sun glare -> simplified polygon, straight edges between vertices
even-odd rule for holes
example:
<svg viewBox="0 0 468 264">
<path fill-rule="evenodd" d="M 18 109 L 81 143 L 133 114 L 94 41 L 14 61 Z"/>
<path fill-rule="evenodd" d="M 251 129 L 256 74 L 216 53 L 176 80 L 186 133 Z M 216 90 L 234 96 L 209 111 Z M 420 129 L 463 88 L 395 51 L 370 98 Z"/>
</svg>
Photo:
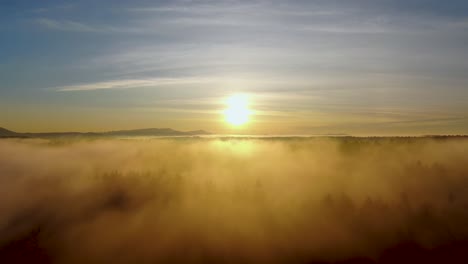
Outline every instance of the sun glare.
<svg viewBox="0 0 468 264">
<path fill-rule="evenodd" d="M 248 122 L 251 112 L 248 107 L 248 99 L 247 95 L 241 94 L 236 94 L 229 97 L 226 102 L 228 108 L 224 112 L 225 120 L 230 124 L 234 126 L 239 126 L 244 124 Z"/>
</svg>

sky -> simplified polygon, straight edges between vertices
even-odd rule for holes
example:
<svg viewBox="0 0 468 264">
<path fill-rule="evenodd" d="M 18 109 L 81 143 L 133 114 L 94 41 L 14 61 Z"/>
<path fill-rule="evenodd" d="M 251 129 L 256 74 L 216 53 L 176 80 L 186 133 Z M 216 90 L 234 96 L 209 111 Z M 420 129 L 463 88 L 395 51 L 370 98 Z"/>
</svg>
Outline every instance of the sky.
<svg viewBox="0 0 468 264">
<path fill-rule="evenodd" d="M 0 126 L 20 132 L 59 131 L 101 131 L 155 127 L 168 127 L 180 130 L 204 129 L 214 133 L 267 134 L 425 135 L 430 134 L 468 134 L 468 2 L 463 0 L 345 0 L 280 1 L 276 0 L 232 1 L 101 1 L 97 0 L 59 1 L 0 0 Z M 226 97 L 237 93 L 248 94 L 252 115 L 248 123 L 238 128 L 226 123 L 222 115 Z"/>
</svg>

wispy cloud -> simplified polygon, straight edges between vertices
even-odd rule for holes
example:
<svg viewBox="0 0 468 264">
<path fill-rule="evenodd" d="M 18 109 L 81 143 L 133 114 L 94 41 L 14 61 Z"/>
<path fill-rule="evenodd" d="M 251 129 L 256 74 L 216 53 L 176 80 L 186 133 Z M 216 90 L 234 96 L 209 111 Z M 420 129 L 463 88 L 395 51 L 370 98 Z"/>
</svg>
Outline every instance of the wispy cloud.
<svg viewBox="0 0 468 264">
<path fill-rule="evenodd" d="M 35 8 L 30 11 L 33 13 L 45 13 L 57 11 L 61 11 L 70 10 L 74 8 L 76 4 L 68 3 L 66 4 L 65 4 L 54 6 L 47 6 Z"/>
<path fill-rule="evenodd" d="M 81 84 L 61 86 L 54 89 L 56 91 L 61 91 L 65 92 L 70 91 L 88 91 L 106 89 L 126 89 L 150 87 L 160 87 L 173 85 L 177 86 L 180 85 L 198 85 L 202 84 L 211 86 L 208 87 L 221 86 L 227 89 L 242 90 L 242 87 L 248 86 L 257 88 L 274 85 L 285 85 L 289 83 L 287 80 L 271 79 L 263 79 L 244 77 L 244 78 L 224 76 L 211 76 L 213 77 L 199 75 L 201 76 L 166 77 L 162 78 L 120 79 L 97 82 L 93 82 Z"/>
<path fill-rule="evenodd" d="M 40 18 L 36 20 L 39 25 L 45 28 L 57 30 L 70 31 L 94 32 L 97 32 L 102 31 L 102 28 L 99 28 L 91 26 L 81 23 L 73 21 L 65 20 L 60 21 L 46 18 Z"/>
<path fill-rule="evenodd" d="M 51 30 L 64 31 L 78 32 L 99 33 L 148 33 L 147 31 L 135 27 L 125 26 L 118 26 L 98 25 L 90 24 L 72 20 L 59 20 L 47 18 L 38 18 L 35 22 L 40 26 L 47 29 Z"/>
<path fill-rule="evenodd" d="M 281 34 L 288 32 L 304 33 L 359 34 L 410 33 L 432 32 L 444 29 L 466 29 L 466 20 L 452 17 L 432 16 L 421 14 L 417 16 L 409 16 L 402 14 L 383 10 L 377 11 L 343 5 L 335 6 L 307 4 L 303 6 L 295 4 L 285 5 L 275 5 L 269 2 L 229 3 L 224 2 L 213 4 L 179 4 L 124 8 L 122 13 L 126 19 L 120 24 L 105 25 L 97 23 L 93 24 L 75 19 L 67 19 L 61 20 L 49 18 L 40 18 L 35 21 L 42 27 L 55 30 L 80 32 L 121 33 L 137 33 L 149 35 L 161 33 L 177 36 L 203 35 L 207 33 L 218 35 L 225 34 L 205 30 L 223 30 L 228 26 L 246 30 L 250 29 L 261 30 L 272 33 Z M 187 28 L 196 29 L 196 32 L 187 31 Z M 42 8 L 38 10 L 46 10 Z"/>
<path fill-rule="evenodd" d="M 265 4 L 260 2 L 242 3 L 236 3 L 235 5 L 219 1 L 218 3 L 208 4 L 183 4 L 161 5 L 157 6 L 135 7 L 126 8 L 125 10 L 129 12 L 142 13 L 169 13 L 173 14 L 177 13 L 186 14 L 197 14 L 202 15 L 210 13 L 233 13 L 244 12 L 253 10 L 257 10 L 257 12 L 261 12 L 266 8 Z"/>
<path fill-rule="evenodd" d="M 188 77 L 186 78 L 164 78 L 142 79 L 135 79 L 115 80 L 75 85 L 73 85 L 58 87 L 57 91 L 87 91 L 105 89 L 128 89 L 132 88 L 155 87 L 169 85 L 196 84 L 212 82 L 210 79 L 200 78 L 196 78 Z"/>
</svg>

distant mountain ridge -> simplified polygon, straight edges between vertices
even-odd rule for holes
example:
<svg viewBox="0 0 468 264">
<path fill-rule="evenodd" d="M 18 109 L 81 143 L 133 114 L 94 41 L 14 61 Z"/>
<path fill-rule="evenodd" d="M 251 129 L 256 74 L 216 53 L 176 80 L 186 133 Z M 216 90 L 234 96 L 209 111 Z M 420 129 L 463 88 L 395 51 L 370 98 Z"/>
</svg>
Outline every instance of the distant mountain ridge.
<svg viewBox="0 0 468 264">
<path fill-rule="evenodd" d="M 13 137 L 18 135 L 19 133 L 14 132 L 1 127 L 0 128 L 0 137 Z"/>
<path fill-rule="evenodd" d="M 189 131 L 179 131 L 169 128 L 146 128 L 146 129 L 125 130 L 111 131 L 102 133 L 106 135 L 119 136 L 172 136 L 203 135 L 207 135 L 212 134 L 208 132 L 203 130 Z"/>
<path fill-rule="evenodd" d="M 32 133 L 20 133 L 16 132 L 0 127 L 0 138 L 11 137 L 22 137 L 20 138 L 29 137 L 33 138 L 36 137 L 56 137 L 79 136 L 94 136 L 101 137 L 110 136 L 108 137 L 117 136 L 130 136 L 128 137 L 137 136 L 191 136 L 206 135 L 210 135 L 211 133 L 203 130 L 187 131 L 180 131 L 169 128 L 151 128 L 128 130 L 120 130 L 104 132 L 54 132 Z"/>
</svg>

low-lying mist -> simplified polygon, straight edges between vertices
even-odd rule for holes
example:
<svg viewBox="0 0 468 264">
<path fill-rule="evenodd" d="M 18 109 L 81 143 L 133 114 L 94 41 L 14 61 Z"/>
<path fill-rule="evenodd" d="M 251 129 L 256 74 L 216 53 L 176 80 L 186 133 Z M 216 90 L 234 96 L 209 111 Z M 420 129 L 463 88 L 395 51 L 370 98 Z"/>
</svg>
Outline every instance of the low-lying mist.
<svg viewBox="0 0 468 264">
<path fill-rule="evenodd" d="M 360 256 L 378 261 L 387 248 L 408 241 L 425 250 L 468 238 L 468 140 L 460 139 L 439 140 L 428 138 L 402 139 L 331 138 L 253 139 L 236 139 L 171 138 L 163 139 L 36 140 L 30 139 L 0 139 L 0 259 L 31 254 L 37 262 L 70 263 L 308 263 L 312 261 L 338 261 Z"/>
</svg>

